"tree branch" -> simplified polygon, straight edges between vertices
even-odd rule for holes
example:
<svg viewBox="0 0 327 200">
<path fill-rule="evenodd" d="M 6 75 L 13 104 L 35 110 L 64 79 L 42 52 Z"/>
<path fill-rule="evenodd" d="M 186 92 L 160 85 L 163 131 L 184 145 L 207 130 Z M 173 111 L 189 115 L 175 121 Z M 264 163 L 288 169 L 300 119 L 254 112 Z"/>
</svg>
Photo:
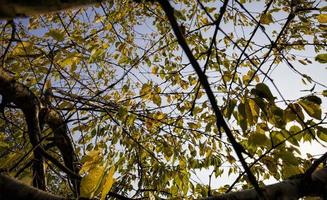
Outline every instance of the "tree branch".
<svg viewBox="0 0 327 200">
<path fill-rule="evenodd" d="M 219 130 L 222 127 L 225 131 L 227 136 L 233 147 L 242 165 L 248 176 L 250 182 L 258 193 L 260 197 L 264 199 L 264 195 L 259 186 L 257 181 L 255 177 L 248 166 L 242 154 L 242 150 L 241 145 L 237 142 L 227 124 L 223 117 L 222 113 L 219 108 L 217 101 L 214 95 L 207 78 L 203 72 L 199 64 L 195 58 L 186 41 L 184 37 L 174 16 L 174 9 L 167 0 L 157 0 L 166 14 L 167 17 L 177 38 L 178 42 L 185 52 L 190 62 L 197 74 L 200 82 L 204 89 L 207 95 L 213 110 L 216 117 L 216 124 Z"/>
<path fill-rule="evenodd" d="M 284 181 L 274 184 L 266 186 L 262 188 L 265 192 L 266 198 L 269 199 L 281 199 L 296 200 L 302 197 L 307 196 L 311 196 L 320 197 L 326 195 L 327 173 L 327 169 L 326 167 L 316 171 L 312 174 L 311 179 L 305 179 L 305 176 L 299 176 L 295 178 L 288 179 Z M 225 194 L 206 198 L 202 198 L 202 200 L 228 200 L 232 199 L 245 200 L 260 199 L 257 193 L 254 189 L 249 189 L 251 190 L 246 190 L 235 192 Z"/>
<path fill-rule="evenodd" d="M 66 199 L 43 191 L 38 189 L 24 184 L 6 175 L 2 174 L 0 174 L 0 199 L 3 200 L 13 200 L 11 199 L 19 200 L 23 200 L 27 199 L 34 200 L 61 200 Z"/>
</svg>

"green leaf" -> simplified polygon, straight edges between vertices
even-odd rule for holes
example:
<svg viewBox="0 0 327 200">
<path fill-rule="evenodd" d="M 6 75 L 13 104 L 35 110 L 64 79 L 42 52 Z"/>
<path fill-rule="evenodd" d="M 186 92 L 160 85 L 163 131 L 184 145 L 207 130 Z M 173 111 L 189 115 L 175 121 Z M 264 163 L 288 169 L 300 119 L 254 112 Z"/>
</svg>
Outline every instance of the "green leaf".
<svg viewBox="0 0 327 200">
<path fill-rule="evenodd" d="M 275 126 L 279 128 L 283 128 L 286 124 L 286 120 L 284 118 L 284 114 L 283 110 L 275 105 L 272 105 L 270 108 L 271 113 L 269 114 L 271 114 L 270 119 L 269 117 L 271 123 L 275 125 Z"/>
<path fill-rule="evenodd" d="M 318 54 L 315 58 L 315 60 L 321 63 L 327 63 L 327 53 L 323 53 L 325 54 Z"/>
<path fill-rule="evenodd" d="M 321 119 L 322 112 L 320 107 L 321 106 L 317 104 L 312 102 L 305 99 L 303 99 L 298 102 L 301 105 L 308 115 L 316 119 Z"/>
<path fill-rule="evenodd" d="M 319 126 L 317 128 L 317 136 L 322 140 L 326 142 L 327 142 L 327 128 Z"/>
<path fill-rule="evenodd" d="M 294 152 L 286 151 L 281 151 L 280 154 L 280 156 L 285 164 L 297 165 L 299 164 L 299 160 L 294 156 Z"/>
<path fill-rule="evenodd" d="M 237 103 L 238 102 L 234 99 L 232 99 L 227 106 L 227 107 L 228 108 L 224 109 L 224 113 L 226 118 L 230 119 L 235 107 Z"/>
<path fill-rule="evenodd" d="M 323 90 L 322 95 L 325 97 L 327 97 L 327 90 Z"/>
<path fill-rule="evenodd" d="M 238 123 L 241 127 L 243 131 L 247 130 L 247 117 L 245 109 L 245 105 L 244 103 L 240 103 L 238 107 Z"/>
<path fill-rule="evenodd" d="M 320 105 L 322 102 L 321 98 L 318 97 L 314 95 L 312 95 L 302 98 L 313 103 Z"/>
<path fill-rule="evenodd" d="M 62 30 L 58 29 L 51 29 L 50 31 L 45 34 L 45 36 L 49 36 L 58 41 L 59 42 L 63 41 L 65 38 L 64 32 Z"/>
<path fill-rule="evenodd" d="M 285 179 L 298 174 L 303 173 L 298 166 L 292 165 L 283 165 L 282 170 L 282 174 L 284 179 Z"/>
<path fill-rule="evenodd" d="M 264 133 L 255 132 L 251 134 L 248 139 L 248 144 L 256 147 L 261 146 L 265 146 L 269 141 L 267 137 Z"/>
<path fill-rule="evenodd" d="M 254 90 L 253 88 L 251 91 L 251 93 L 259 97 L 264 98 L 271 102 L 273 102 L 275 98 L 272 94 L 269 88 L 266 84 L 262 83 L 260 83 L 256 85 Z"/>
</svg>

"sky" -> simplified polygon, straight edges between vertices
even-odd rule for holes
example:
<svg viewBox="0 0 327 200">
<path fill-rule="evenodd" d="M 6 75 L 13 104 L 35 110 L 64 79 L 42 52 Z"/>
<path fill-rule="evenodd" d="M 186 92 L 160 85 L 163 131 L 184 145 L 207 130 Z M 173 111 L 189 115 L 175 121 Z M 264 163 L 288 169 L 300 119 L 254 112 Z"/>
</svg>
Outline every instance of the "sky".
<svg viewBox="0 0 327 200">
<path fill-rule="evenodd" d="M 278 88 L 286 99 L 296 99 L 304 95 L 309 94 L 309 92 L 305 92 L 300 90 L 307 89 L 311 89 L 314 85 L 313 83 L 306 85 L 302 84 L 301 78 L 288 67 L 287 64 L 283 63 L 278 65 L 270 74 Z M 327 86 L 327 80 L 326 65 L 315 62 L 312 64 L 306 66 L 301 64 L 298 62 L 292 62 L 301 72 L 309 75 L 315 80 Z M 303 143 L 301 149 L 304 156 L 307 152 L 313 155 L 325 154 L 326 148 L 315 142 L 314 142 L 312 143 Z M 218 187 L 218 186 L 233 182 L 236 177 L 230 176 L 228 178 L 226 173 L 222 176 L 215 180 L 212 180 L 212 188 Z M 208 184 L 208 179 L 209 175 L 213 169 L 211 168 L 207 170 L 197 171 L 197 176 L 192 176 L 193 179 L 198 180 L 198 179 L 203 183 Z M 313 58 L 317 55 L 312 48 L 308 48 L 306 51 L 300 52 L 293 52 L 299 57 L 304 57 Z M 251 3 L 248 8 L 255 12 L 260 12 L 260 7 L 262 10 L 262 1 Z M 262 37 L 259 30 L 259 35 L 255 40 L 260 42 L 261 39 L 264 44 L 268 41 Z M 140 31 L 146 32 L 145 30 L 149 29 L 148 24 L 144 24 L 139 27 Z M 327 103 L 326 99 L 323 99 L 322 111 L 326 112 L 327 108 Z M 326 88 L 316 85 L 314 92 L 320 92 Z M 232 32 L 233 31 L 232 27 L 228 25 L 224 27 L 224 30 Z M 234 35 L 242 35 L 242 30 L 237 30 Z M 273 16 L 277 19 L 281 19 L 285 16 L 280 16 Z M 278 95 L 276 90 L 272 89 L 272 91 L 277 97 Z M 218 33 L 218 38 L 222 39 L 222 34 Z M 280 28 L 280 26 L 276 25 L 276 29 Z M 273 180 L 269 180 L 267 183 L 273 182 Z M 267 82 L 268 85 L 272 86 L 271 83 Z M 272 30 L 267 29 L 267 31 L 273 31 Z M 210 31 L 206 34 L 210 35 Z M 183 60 L 187 62 L 186 58 Z M 245 30 L 249 32 L 251 30 Z M 216 7 L 219 8 L 220 5 Z"/>
</svg>

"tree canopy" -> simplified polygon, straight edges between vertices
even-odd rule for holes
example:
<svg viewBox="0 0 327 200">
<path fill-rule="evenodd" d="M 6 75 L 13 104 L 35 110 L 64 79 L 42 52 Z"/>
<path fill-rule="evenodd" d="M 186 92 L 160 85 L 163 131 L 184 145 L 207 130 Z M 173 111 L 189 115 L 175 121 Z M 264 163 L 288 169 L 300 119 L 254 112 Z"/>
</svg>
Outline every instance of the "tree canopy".
<svg viewBox="0 0 327 200">
<path fill-rule="evenodd" d="M 62 199 L 66 198 L 103 199 L 115 198 L 120 199 L 197 199 L 296 199 L 306 196 L 327 198 L 327 154 L 315 155 L 303 152 L 304 141 L 315 147 L 325 148 L 327 144 L 326 108 L 327 86 L 326 78 L 321 78 L 326 74 L 327 52 L 327 2 L 316 0 L 267 0 L 263 1 L 245 0 L 160 0 L 156 1 L 126 0 L 95 1 L 91 0 L 40 1 L 0 0 L 0 96 L 0 199 Z"/>
</svg>

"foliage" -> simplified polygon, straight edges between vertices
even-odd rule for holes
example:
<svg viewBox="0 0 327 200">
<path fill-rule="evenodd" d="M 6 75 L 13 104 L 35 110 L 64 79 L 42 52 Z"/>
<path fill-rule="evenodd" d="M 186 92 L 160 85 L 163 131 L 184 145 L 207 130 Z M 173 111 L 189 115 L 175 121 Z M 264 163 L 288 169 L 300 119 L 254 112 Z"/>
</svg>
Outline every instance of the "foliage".
<svg viewBox="0 0 327 200">
<path fill-rule="evenodd" d="M 175 37 L 163 11 L 156 2 L 135 2 L 114 0 L 91 7 L 14 20 L 14 23 L 1 21 L 1 61 L 3 67 L 41 99 L 50 87 L 52 91 L 51 106 L 60 112 L 68 126 L 81 167 L 81 196 L 89 198 L 96 197 L 105 198 L 110 191 L 126 196 L 141 197 L 198 197 L 213 193 L 225 192 L 231 185 L 213 187 L 211 182 L 217 182 L 229 175 L 229 184 L 243 171 L 229 141 L 221 130 L 216 127 L 216 118 L 198 78 Z M 213 0 L 190 1 L 186 0 L 174 0 L 173 4 L 176 19 L 185 32 L 184 36 L 193 53 L 206 75 L 224 116 L 234 136 L 248 154 L 246 160 L 259 181 L 275 179 L 280 180 L 303 172 L 310 166 L 313 155 L 301 155 L 301 145 L 303 141 L 327 144 L 326 111 L 323 105 L 326 99 L 326 85 L 314 79 L 314 68 L 321 67 L 326 63 L 326 6 L 323 2 L 300 0 L 294 5 L 289 1 L 230 1 L 225 12 L 221 13 L 222 2 Z M 32 171 L 29 167 L 33 156 L 27 134 L 27 125 L 20 110 L 11 104 L 6 106 L 0 120 L 0 167 L 28 184 L 32 184 Z M 278 68 L 286 68 L 293 71 L 304 82 L 298 89 L 313 87 L 296 98 L 284 97 L 273 71 Z M 56 194 L 73 196 L 66 175 L 55 164 L 46 162 L 48 190 Z M 53 130 L 46 126 L 42 132 L 44 146 L 50 144 Z M 209 181 L 202 183 L 195 176 L 203 170 L 207 172 Z M 248 179 L 244 175 L 237 181 L 245 187 L 249 187 Z M 55 148 L 48 152 L 60 161 L 63 161 Z M 222 14 L 222 21 L 217 21 Z"/>
</svg>

